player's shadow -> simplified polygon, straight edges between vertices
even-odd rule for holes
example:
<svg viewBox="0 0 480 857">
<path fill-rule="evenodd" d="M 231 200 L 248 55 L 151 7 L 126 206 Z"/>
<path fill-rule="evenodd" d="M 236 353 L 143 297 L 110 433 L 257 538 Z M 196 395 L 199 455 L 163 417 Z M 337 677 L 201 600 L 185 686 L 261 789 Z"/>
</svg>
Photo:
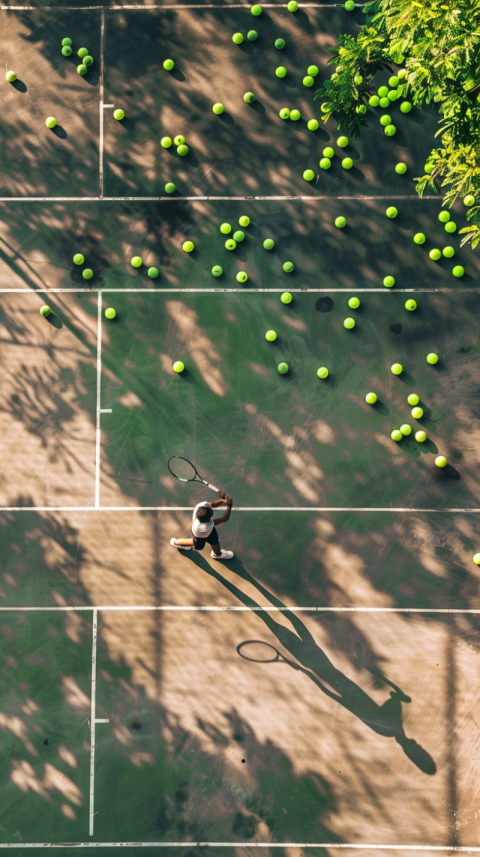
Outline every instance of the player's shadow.
<svg viewBox="0 0 480 857">
<path fill-rule="evenodd" d="M 327 696 L 348 710 L 379 735 L 395 739 L 409 759 L 424 773 L 431 775 L 436 773 L 436 761 L 413 739 L 407 738 L 402 721 L 402 702 L 410 701 L 396 686 L 386 680 L 394 689 L 383 704 L 379 705 L 353 681 L 336 668 L 317 643 L 299 616 L 292 612 L 275 596 L 253 577 L 236 556 L 228 566 L 242 579 L 255 588 L 272 606 L 281 609 L 283 619 L 289 622 L 292 629 L 279 622 L 248 595 L 214 568 L 195 550 L 185 555 L 222 585 L 244 605 L 251 608 L 274 635 L 280 644 L 295 660 L 283 656 L 288 665 L 304 674 Z"/>
</svg>

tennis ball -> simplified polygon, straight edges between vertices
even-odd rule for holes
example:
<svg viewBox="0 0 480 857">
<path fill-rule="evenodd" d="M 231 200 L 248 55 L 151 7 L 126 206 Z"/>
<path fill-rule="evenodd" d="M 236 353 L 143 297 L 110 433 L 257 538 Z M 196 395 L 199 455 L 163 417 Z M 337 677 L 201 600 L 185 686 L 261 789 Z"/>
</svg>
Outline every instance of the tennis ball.
<svg viewBox="0 0 480 857">
<path fill-rule="evenodd" d="M 84 57 L 88 55 L 88 49 L 84 48 L 86 47 L 82 47 L 78 50 L 77 54 L 79 58 L 83 60 Z"/>
<path fill-rule="evenodd" d="M 190 253 L 194 250 L 194 243 L 190 240 L 188 240 L 183 243 L 182 248 L 185 252 Z"/>
<path fill-rule="evenodd" d="M 391 370 L 392 374 L 396 375 L 400 375 L 403 371 L 403 367 L 400 363 L 395 363 L 391 366 Z"/>
<path fill-rule="evenodd" d="M 447 461 L 446 457 L 440 455 L 435 458 L 435 465 L 438 467 L 443 468 L 447 465 Z"/>
<path fill-rule="evenodd" d="M 438 218 L 438 220 L 443 223 L 447 223 L 450 220 L 451 216 L 449 211 L 443 210 L 439 213 Z"/>
<path fill-rule="evenodd" d="M 72 39 L 68 37 L 67 37 L 63 39 L 62 40 L 62 46 L 71 46 L 72 44 Z"/>
<path fill-rule="evenodd" d="M 280 50 L 284 48 L 285 46 L 285 40 L 281 38 L 277 38 L 279 39 L 276 39 L 274 44 L 276 48 Z"/>
<path fill-rule="evenodd" d="M 446 246 L 443 250 L 442 252 L 444 257 L 448 258 L 452 258 L 455 254 L 455 252 L 454 248 L 450 246 Z"/>
<path fill-rule="evenodd" d="M 407 436 L 411 434 L 412 430 L 411 426 L 408 424 L 402 424 L 400 428 L 402 435 Z"/>
<path fill-rule="evenodd" d="M 242 34 L 240 33 L 234 33 L 232 37 L 232 41 L 236 44 L 238 45 L 242 43 L 243 43 L 244 38 Z"/>
<path fill-rule="evenodd" d="M 232 251 L 236 248 L 237 244 L 235 240 L 232 238 L 227 240 L 225 243 L 225 246 L 227 250 Z"/>
<path fill-rule="evenodd" d="M 346 0 L 346 1 L 344 5 L 345 10 L 350 12 L 355 10 L 355 4 L 354 0 Z"/>
<path fill-rule="evenodd" d="M 386 213 L 387 217 L 392 218 L 392 219 L 396 217 L 398 213 L 397 207 L 391 206 L 386 209 Z"/>
<path fill-rule="evenodd" d="M 166 59 L 163 63 L 163 67 L 164 69 L 169 71 L 173 69 L 175 64 L 173 60 L 171 59 Z"/>
<path fill-rule="evenodd" d="M 396 429 L 391 432 L 391 439 L 395 441 L 396 442 L 398 442 L 402 440 L 403 436 L 402 432 L 400 430 Z"/>
<path fill-rule="evenodd" d="M 246 92 L 243 97 L 243 100 L 247 103 L 253 103 L 255 100 L 255 95 L 251 92 Z"/>
<path fill-rule="evenodd" d="M 290 110 L 287 108 L 282 108 L 279 112 L 280 119 L 281 118 L 285 120 L 289 118 L 290 116 Z"/>
<path fill-rule="evenodd" d="M 372 405 L 376 403 L 378 399 L 377 395 L 373 392 L 370 392 L 366 394 L 365 399 L 368 404 Z"/>
<path fill-rule="evenodd" d="M 93 271 L 94 270 L 87 268 L 83 270 L 82 275 L 84 279 L 89 280 L 93 278 Z"/>
<path fill-rule="evenodd" d="M 370 106 L 375 108 L 379 106 L 380 100 L 378 96 L 377 95 L 373 95 L 369 98 L 368 102 Z"/>
<path fill-rule="evenodd" d="M 335 153 L 333 148 L 329 146 L 328 146 L 324 148 L 322 153 L 324 157 L 329 158 L 329 159 L 333 158 Z"/>
<path fill-rule="evenodd" d="M 325 379 L 327 378 L 329 374 L 329 370 L 325 367 L 320 367 L 317 371 L 317 376 L 321 379 Z"/>
<path fill-rule="evenodd" d="M 218 102 L 212 106 L 212 110 L 215 115 L 220 115 L 224 112 L 224 108 L 222 104 Z"/>
<path fill-rule="evenodd" d="M 425 442 L 427 438 L 426 433 L 422 430 L 415 432 L 415 439 L 419 442 Z"/>
<path fill-rule="evenodd" d="M 417 302 L 413 299 L 408 299 L 405 304 L 405 308 L 410 311 L 414 311 L 417 307 Z"/>
<path fill-rule="evenodd" d="M 56 119 L 53 117 L 47 117 L 46 121 L 45 119 L 45 124 L 49 129 L 53 129 L 56 125 Z"/>
<path fill-rule="evenodd" d="M 318 120 L 314 119 L 310 119 L 307 124 L 307 126 L 308 130 L 312 131 L 316 131 L 318 129 L 319 125 L 319 124 Z"/>
<path fill-rule="evenodd" d="M 349 142 L 347 137 L 345 136 L 340 136 L 337 140 L 337 144 L 340 148 L 344 148 L 347 147 Z"/>
<path fill-rule="evenodd" d="M 389 275 L 390 276 L 386 276 L 383 280 L 383 285 L 387 288 L 392 288 L 395 284 L 395 279 L 394 277 Z"/>
<path fill-rule="evenodd" d="M 285 374 L 287 373 L 289 368 L 287 363 L 283 362 L 278 365 L 277 369 L 280 374 Z"/>
<path fill-rule="evenodd" d="M 291 293 L 286 292 L 281 295 L 280 299 L 283 304 L 289 304 L 291 303 L 293 298 Z"/>
<path fill-rule="evenodd" d="M 171 194 L 176 192 L 176 187 L 174 183 L 172 182 L 168 182 L 165 186 L 165 192 Z"/>
<path fill-rule="evenodd" d="M 218 277 L 222 275 L 223 274 L 223 270 L 221 266 L 217 265 L 216 265 L 212 268 L 212 272 L 213 276 Z"/>
<path fill-rule="evenodd" d="M 426 238 L 424 234 L 422 233 L 416 233 L 413 238 L 414 243 L 418 244 L 416 245 L 421 245 L 425 243 Z"/>
<path fill-rule="evenodd" d="M 187 155 L 189 150 L 188 146 L 184 144 L 182 144 L 178 146 L 177 150 L 177 154 L 182 157 Z"/>
<path fill-rule="evenodd" d="M 353 166 L 353 160 L 350 158 L 344 158 L 341 163 L 342 163 L 342 168 L 347 169 L 347 170 L 352 168 Z"/>
<path fill-rule="evenodd" d="M 45 305 L 40 308 L 40 313 L 43 317 L 47 317 L 51 312 L 51 308 L 47 305 Z"/>
<path fill-rule="evenodd" d="M 350 330 L 354 328 L 356 323 L 354 319 L 349 317 L 344 320 L 343 324 L 346 329 Z"/>
<path fill-rule="evenodd" d="M 72 53 L 72 49 L 70 46 L 66 45 L 67 46 L 62 47 L 61 51 L 63 56 L 67 57 L 71 55 Z"/>
<path fill-rule="evenodd" d="M 445 224 L 444 228 L 446 232 L 451 234 L 455 233 L 457 229 L 457 224 L 452 221 L 450 221 Z"/>
<path fill-rule="evenodd" d="M 152 279 L 158 278 L 159 274 L 159 269 L 154 266 L 152 266 L 148 268 L 147 273 L 148 277 Z"/>
<path fill-rule="evenodd" d="M 294 268 L 294 264 L 290 261 L 286 261 L 283 265 L 283 271 L 287 273 L 293 272 Z"/>
<path fill-rule="evenodd" d="M 313 170 L 309 169 L 308 169 L 303 172 L 303 178 L 307 181 L 311 181 L 315 178 L 315 174 Z"/>
<path fill-rule="evenodd" d="M 426 163 L 424 167 L 424 172 L 429 175 L 433 172 L 434 166 L 434 164 L 432 163 Z"/>
<path fill-rule="evenodd" d="M 361 74 L 357 74 L 354 78 L 354 82 L 357 86 L 361 85 L 363 81 L 363 77 Z"/>
<path fill-rule="evenodd" d="M 319 165 L 321 169 L 329 169 L 331 166 L 331 160 L 328 158 L 323 158 L 319 161 Z"/>
<path fill-rule="evenodd" d="M 124 120 L 123 119 L 125 115 L 124 111 L 121 109 L 116 109 L 113 114 L 113 118 L 118 121 Z"/>
<path fill-rule="evenodd" d="M 262 7 L 258 4 L 254 4 L 256 5 L 252 5 L 250 11 L 253 16 L 257 16 L 261 15 L 262 11 Z"/>
<path fill-rule="evenodd" d="M 319 68 L 315 65 L 310 65 L 307 70 L 308 75 L 315 77 L 319 72 Z"/>
<path fill-rule="evenodd" d="M 398 98 L 398 92 L 397 94 L 396 90 L 390 90 L 387 96 L 390 102 L 395 102 Z"/>
<path fill-rule="evenodd" d="M 386 127 L 387 125 L 391 124 L 391 118 L 389 115 L 385 114 L 381 116 L 379 121 L 382 127 Z"/>
<path fill-rule="evenodd" d="M 397 174 L 402 175 L 406 173 L 407 171 L 407 166 L 404 162 L 399 162 L 395 167 L 395 171 Z"/>
<path fill-rule="evenodd" d="M 290 1 L 287 5 L 288 12 L 289 11 L 293 13 L 297 11 L 298 9 L 298 3 L 294 0 L 290 0 Z"/>
<path fill-rule="evenodd" d="M 427 355 L 426 360 L 430 365 L 434 365 L 437 363 L 439 359 L 437 354 L 432 352 Z"/>
<path fill-rule="evenodd" d="M 219 228 L 221 233 L 226 235 L 231 233 L 232 228 L 230 224 L 225 222 L 221 224 Z"/>
<path fill-rule="evenodd" d="M 465 206 L 470 207 L 474 205 L 475 203 L 475 196 L 472 194 L 468 194 L 463 198 L 463 202 Z"/>
<path fill-rule="evenodd" d="M 236 274 L 236 278 L 237 282 L 241 283 L 245 283 L 248 279 L 248 275 L 245 271 L 241 271 Z"/>
<path fill-rule="evenodd" d="M 277 333 L 273 330 L 268 330 L 265 335 L 265 339 L 270 342 L 276 341 L 277 337 Z"/>
<path fill-rule="evenodd" d="M 13 83 L 17 78 L 16 73 L 12 70 L 8 71 L 7 71 L 5 76 L 7 81 Z"/>
<path fill-rule="evenodd" d="M 346 226 L 347 222 L 345 217 L 341 216 L 340 216 L 335 219 L 335 226 L 339 228 L 343 228 Z"/>
<path fill-rule="evenodd" d="M 235 232 L 234 231 L 233 238 L 237 243 L 240 243 L 244 240 L 245 236 L 244 232 L 240 230 L 239 230 Z"/>
<path fill-rule="evenodd" d="M 264 249 L 268 250 L 272 250 L 274 248 L 275 244 L 275 242 L 271 239 L 269 238 L 264 240 L 263 245 Z"/>
<path fill-rule="evenodd" d="M 249 226 L 250 222 L 250 218 L 248 216 L 244 215 L 239 218 L 239 225 L 245 228 Z"/>
<path fill-rule="evenodd" d="M 184 136 L 179 134 L 180 135 L 176 135 L 174 139 L 174 143 L 177 147 L 178 146 L 185 144 L 185 138 Z"/>
<path fill-rule="evenodd" d="M 360 300 L 356 297 L 351 297 L 348 301 L 348 306 L 352 309 L 356 309 L 360 307 Z"/>
<path fill-rule="evenodd" d="M 160 142 L 162 147 L 167 148 L 171 147 L 172 143 L 172 141 L 170 137 L 167 136 L 162 138 Z"/>
<path fill-rule="evenodd" d="M 386 97 L 388 94 L 388 87 L 384 85 L 377 90 L 378 94 L 381 98 Z"/>
<path fill-rule="evenodd" d="M 314 85 L 314 79 L 312 76 L 308 75 L 303 78 L 303 85 L 308 88 Z"/>
<path fill-rule="evenodd" d="M 94 61 L 93 57 L 91 57 L 90 55 L 86 55 L 83 60 L 83 64 L 88 67 L 92 66 Z"/>
<path fill-rule="evenodd" d="M 251 30 L 247 32 L 247 37 L 249 41 L 253 41 L 257 40 L 258 36 L 258 32 L 254 30 Z"/>
<path fill-rule="evenodd" d="M 86 66 L 83 63 L 77 66 L 77 73 L 81 75 L 82 76 L 86 75 L 88 70 Z"/>
<path fill-rule="evenodd" d="M 79 253 L 78 253 L 74 255 L 73 260 L 74 264 L 77 265 L 83 265 L 83 264 L 85 260 L 83 255 Z"/>
<path fill-rule="evenodd" d="M 135 268 L 140 268 L 143 263 L 143 259 L 139 256 L 133 256 L 131 260 L 131 266 Z"/>
<path fill-rule="evenodd" d="M 459 278 L 463 276 L 465 272 L 463 267 L 459 265 L 458 265 L 453 268 L 452 272 L 455 277 Z"/>
<path fill-rule="evenodd" d="M 175 361 L 173 364 L 173 371 L 177 373 L 181 373 L 184 371 L 185 367 L 183 362 L 181 361 Z"/>
<path fill-rule="evenodd" d="M 408 395 L 407 400 L 408 404 L 412 406 L 414 406 L 418 404 L 420 400 L 418 395 L 414 393 Z"/>
<path fill-rule="evenodd" d="M 433 248 L 429 253 L 429 257 L 434 261 L 436 261 L 441 258 L 442 254 L 440 250 L 437 248 Z"/>
<path fill-rule="evenodd" d="M 297 121 L 301 118 L 301 114 L 300 110 L 296 109 L 292 109 L 290 113 L 290 119 L 293 121 Z"/>
<path fill-rule="evenodd" d="M 405 114 L 409 113 L 412 109 L 412 105 L 409 101 L 404 101 L 400 106 L 400 111 Z"/>
<path fill-rule="evenodd" d="M 396 128 L 397 127 L 392 124 L 390 124 L 385 127 L 384 131 L 385 135 L 389 136 L 390 137 L 395 135 L 396 133 Z"/>
<path fill-rule="evenodd" d="M 476 553 L 473 557 L 473 560 L 475 564 L 479 565 L 480 563 L 480 553 Z"/>
<path fill-rule="evenodd" d="M 113 320 L 116 316 L 116 310 L 112 307 L 110 307 L 105 310 L 105 317 L 110 320 Z"/>
<path fill-rule="evenodd" d="M 282 66 L 278 67 L 275 72 L 276 76 L 280 78 L 284 78 L 286 76 L 287 72 L 286 68 Z"/>
<path fill-rule="evenodd" d="M 390 76 L 388 83 L 389 85 L 392 89 L 398 87 L 399 83 L 399 78 L 396 76 L 392 76 L 391 78 Z"/>
<path fill-rule="evenodd" d="M 413 418 L 418 420 L 422 418 L 424 413 L 423 409 L 420 407 L 413 407 L 411 411 L 411 414 Z"/>
</svg>

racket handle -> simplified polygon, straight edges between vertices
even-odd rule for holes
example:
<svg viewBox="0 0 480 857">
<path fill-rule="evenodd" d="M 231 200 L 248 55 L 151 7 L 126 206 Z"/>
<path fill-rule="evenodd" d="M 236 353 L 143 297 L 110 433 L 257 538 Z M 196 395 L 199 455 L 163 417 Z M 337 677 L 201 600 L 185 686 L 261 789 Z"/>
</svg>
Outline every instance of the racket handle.
<svg viewBox="0 0 480 857">
<path fill-rule="evenodd" d="M 214 491 L 214 492 L 218 493 L 219 489 L 212 485 L 213 484 L 207 483 L 207 487 Z"/>
</svg>

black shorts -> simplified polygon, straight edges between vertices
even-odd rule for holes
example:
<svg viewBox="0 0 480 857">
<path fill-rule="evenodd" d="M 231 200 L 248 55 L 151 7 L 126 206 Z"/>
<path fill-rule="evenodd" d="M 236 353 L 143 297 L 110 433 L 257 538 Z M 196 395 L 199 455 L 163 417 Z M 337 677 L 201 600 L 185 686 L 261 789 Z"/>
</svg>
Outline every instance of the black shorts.
<svg viewBox="0 0 480 857">
<path fill-rule="evenodd" d="M 219 542 L 218 534 L 216 528 L 214 527 L 210 534 L 204 538 L 197 537 L 192 533 L 193 538 L 194 542 L 194 548 L 199 551 L 203 550 L 206 543 L 207 543 L 213 546 L 218 544 Z"/>
</svg>

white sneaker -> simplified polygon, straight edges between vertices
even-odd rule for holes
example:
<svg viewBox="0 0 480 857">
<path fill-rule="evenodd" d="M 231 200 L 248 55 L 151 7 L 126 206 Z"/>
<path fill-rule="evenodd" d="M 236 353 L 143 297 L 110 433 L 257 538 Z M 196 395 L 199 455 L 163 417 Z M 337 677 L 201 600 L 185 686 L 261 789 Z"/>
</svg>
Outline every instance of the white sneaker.
<svg viewBox="0 0 480 857">
<path fill-rule="evenodd" d="M 221 555 L 216 555 L 212 550 L 211 554 L 212 558 L 219 560 L 221 559 L 226 560 L 230 559 L 234 557 L 234 553 L 232 551 L 222 550 L 220 554 Z"/>
<path fill-rule="evenodd" d="M 189 551 L 192 550 L 192 546 L 186 546 L 178 545 L 177 546 L 175 537 L 170 539 L 170 544 L 175 547 L 179 550 Z"/>
</svg>

